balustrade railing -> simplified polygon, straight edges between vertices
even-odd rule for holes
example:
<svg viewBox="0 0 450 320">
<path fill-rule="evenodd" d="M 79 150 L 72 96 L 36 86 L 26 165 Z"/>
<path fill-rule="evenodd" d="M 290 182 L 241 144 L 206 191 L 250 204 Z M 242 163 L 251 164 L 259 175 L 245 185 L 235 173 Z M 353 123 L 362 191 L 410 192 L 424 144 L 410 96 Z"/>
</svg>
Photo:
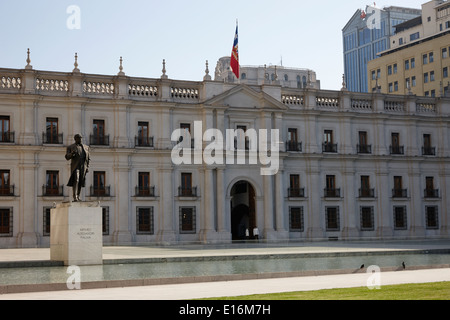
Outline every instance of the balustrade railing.
<svg viewBox="0 0 450 320">
<path fill-rule="evenodd" d="M 22 87 L 22 80 L 20 77 L 16 76 L 2 76 L 0 79 L 0 89 L 13 90 L 20 90 Z"/>
<path fill-rule="evenodd" d="M 68 92 L 69 90 L 69 82 L 70 81 L 66 80 L 42 79 L 38 78 L 36 80 L 36 90 L 40 92 L 46 91 L 51 92 Z"/>
</svg>

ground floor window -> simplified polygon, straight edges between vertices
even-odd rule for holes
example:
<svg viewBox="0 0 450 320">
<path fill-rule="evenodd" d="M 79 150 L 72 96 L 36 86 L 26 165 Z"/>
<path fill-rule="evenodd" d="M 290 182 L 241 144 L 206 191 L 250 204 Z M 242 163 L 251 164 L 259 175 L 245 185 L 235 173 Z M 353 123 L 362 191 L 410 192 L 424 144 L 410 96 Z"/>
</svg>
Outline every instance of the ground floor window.
<svg viewBox="0 0 450 320">
<path fill-rule="evenodd" d="M 105 235 L 109 235 L 109 207 L 102 207 L 102 234 Z"/>
<path fill-rule="evenodd" d="M 303 232 L 304 230 L 303 211 L 303 207 L 290 207 L 289 210 L 290 232 Z"/>
<path fill-rule="evenodd" d="M 12 237 L 13 233 L 13 209 L 11 208 L 0 208 L 0 237 Z"/>
<path fill-rule="evenodd" d="M 394 207 L 394 229 L 397 230 L 406 230 L 407 228 L 407 213 L 406 206 L 398 206 Z"/>
<path fill-rule="evenodd" d="M 137 234 L 154 234 L 153 210 L 153 207 L 138 207 L 137 210 Z"/>
<path fill-rule="evenodd" d="M 51 207 L 44 207 L 43 210 L 43 236 L 50 236 L 50 230 L 51 214 Z"/>
<path fill-rule="evenodd" d="M 374 209 L 372 206 L 366 207 L 368 206 L 364 206 L 360 208 L 360 221 L 361 225 L 360 226 L 362 231 L 373 231 L 374 229 Z"/>
<path fill-rule="evenodd" d="M 180 233 L 196 233 L 196 208 L 194 207 L 180 207 L 180 218 L 179 216 L 180 224 Z"/>
<path fill-rule="evenodd" d="M 340 231 L 340 226 L 339 211 L 339 207 L 326 207 L 326 231 Z"/>
<path fill-rule="evenodd" d="M 438 207 L 436 206 L 428 206 L 425 208 L 426 218 L 426 228 L 429 229 L 437 229 L 439 228 L 438 211 Z"/>
</svg>

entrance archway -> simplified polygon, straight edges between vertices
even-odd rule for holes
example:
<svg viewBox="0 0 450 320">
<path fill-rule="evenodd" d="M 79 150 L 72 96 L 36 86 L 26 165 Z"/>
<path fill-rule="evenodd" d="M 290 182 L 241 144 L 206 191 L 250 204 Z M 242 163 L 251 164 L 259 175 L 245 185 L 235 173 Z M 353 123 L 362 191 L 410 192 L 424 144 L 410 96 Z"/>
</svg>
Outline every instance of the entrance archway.
<svg viewBox="0 0 450 320">
<path fill-rule="evenodd" d="M 231 226 L 232 240 L 242 240 L 246 239 L 246 229 L 248 229 L 250 238 L 253 238 L 253 229 L 256 225 L 256 213 L 255 190 L 249 182 L 242 180 L 234 184 L 231 190 L 231 201 L 230 205 L 231 211 Z"/>
</svg>

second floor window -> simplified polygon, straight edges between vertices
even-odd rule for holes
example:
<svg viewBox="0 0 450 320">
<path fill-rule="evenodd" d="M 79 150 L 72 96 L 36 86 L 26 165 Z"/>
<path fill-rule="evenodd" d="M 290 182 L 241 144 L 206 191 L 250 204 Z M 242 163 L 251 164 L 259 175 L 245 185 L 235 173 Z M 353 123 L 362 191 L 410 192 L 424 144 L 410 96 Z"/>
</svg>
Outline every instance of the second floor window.
<svg viewBox="0 0 450 320">
<path fill-rule="evenodd" d="M 109 196 L 109 189 L 106 185 L 106 175 L 104 171 L 95 171 L 93 175 L 94 180 L 91 192 L 92 197 L 93 196 Z"/>
<path fill-rule="evenodd" d="M 47 171 L 46 174 L 46 183 L 44 187 L 44 195 L 58 195 L 60 194 L 59 185 L 59 172 L 57 171 Z"/>
<path fill-rule="evenodd" d="M 361 131 L 358 133 L 359 137 L 359 143 L 357 149 L 358 149 L 358 153 L 363 153 L 368 154 L 366 153 L 371 153 L 371 147 L 368 143 L 367 132 L 363 131 Z"/>
<path fill-rule="evenodd" d="M 181 185 L 179 191 L 179 196 L 189 197 L 194 196 L 196 196 L 196 192 L 195 188 L 192 187 L 192 173 L 182 173 L 181 176 Z"/>
<path fill-rule="evenodd" d="M 105 135 L 105 121 L 103 120 L 93 120 L 93 134 L 91 135 L 90 144 L 93 145 L 109 145 L 109 136 Z"/>
<path fill-rule="evenodd" d="M 60 138 L 59 132 L 58 119 L 56 118 L 46 118 L 46 129 L 45 134 L 43 139 L 44 143 L 51 144 L 61 144 L 62 142 L 62 137 Z"/>
<path fill-rule="evenodd" d="M 304 192 L 303 189 L 300 188 L 300 176 L 297 174 L 293 174 L 291 175 L 290 176 L 290 180 L 289 197 L 302 197 L 304 196 Z"/>
<path fill-rule="evenodd" d="M 0 116 L 0 143 L 7 143 L 12 142 L 14 141 L 13 136 L 13 135 L 10 130 L 10 117 L 8 116 Z"/>
<path fill-rule="evenodd" d="M 403 146 L 400 146 L 400 134 L 398 133 L 392 133 L 391 136 L 391 148 L 390 153 L 393 154 L 404 154 L 404 150 Z"/>
<path fill-rule="evenodd" d="M 136 138 L 136 146 L 145 147 L 153 147 L 153 139 L 149 137 L 149 123 L 147 122 L 138 122 L 138 134 Z"/>
<path fill-rule="evenodd" d="M 148 172 L 139 172 L 138 176 L 139 182 L 138 180 L 138 185 L 136 191 L 136 195 L 139 196 L 154 196 L 154 188 L 150 187 L 150 173 Z"/>
<path fill-rule="evenodd" d="M 301 151 L 301 145 L 298 141 L 297 129 L 295 128 L 289 128 L 288 131 L 288 139 L 286 149 L 288 151 Z"/>
<path fill-rule="evenodd" d="M 10 182 L 10 171 L 8 170 L 0 170 L 0 195 L 7 196 L 7 195 L 11 195 L 12 193 Z"/>
<path fill-rule="evenodd" d="M 325 130 L 324 133 L 323 152 L 330 152 L 334 153 L 337 152 L 337 144 L 334 144 L 333 131 L 331 130 Z"/>
</svg>

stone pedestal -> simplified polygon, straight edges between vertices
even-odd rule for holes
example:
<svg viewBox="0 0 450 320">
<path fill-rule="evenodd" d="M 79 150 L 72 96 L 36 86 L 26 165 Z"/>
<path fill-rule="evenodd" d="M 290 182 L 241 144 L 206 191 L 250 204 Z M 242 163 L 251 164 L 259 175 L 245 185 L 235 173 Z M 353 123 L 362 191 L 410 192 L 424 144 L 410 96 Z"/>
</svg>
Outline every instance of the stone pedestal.
<svg viewBox="0 0 450 320">
<path fill-rule="evenodd" d="M 63 261 L 66 266 L 75 265 L 79 266 L 84 265 L 100 265 L 103 263 L 102 252 L 103 241 L 102 236 L 102 209 L 98 202 L 74 202 L 60 204 L 51 210 L 50 254 L 51 261 Z"/>
</svg>

